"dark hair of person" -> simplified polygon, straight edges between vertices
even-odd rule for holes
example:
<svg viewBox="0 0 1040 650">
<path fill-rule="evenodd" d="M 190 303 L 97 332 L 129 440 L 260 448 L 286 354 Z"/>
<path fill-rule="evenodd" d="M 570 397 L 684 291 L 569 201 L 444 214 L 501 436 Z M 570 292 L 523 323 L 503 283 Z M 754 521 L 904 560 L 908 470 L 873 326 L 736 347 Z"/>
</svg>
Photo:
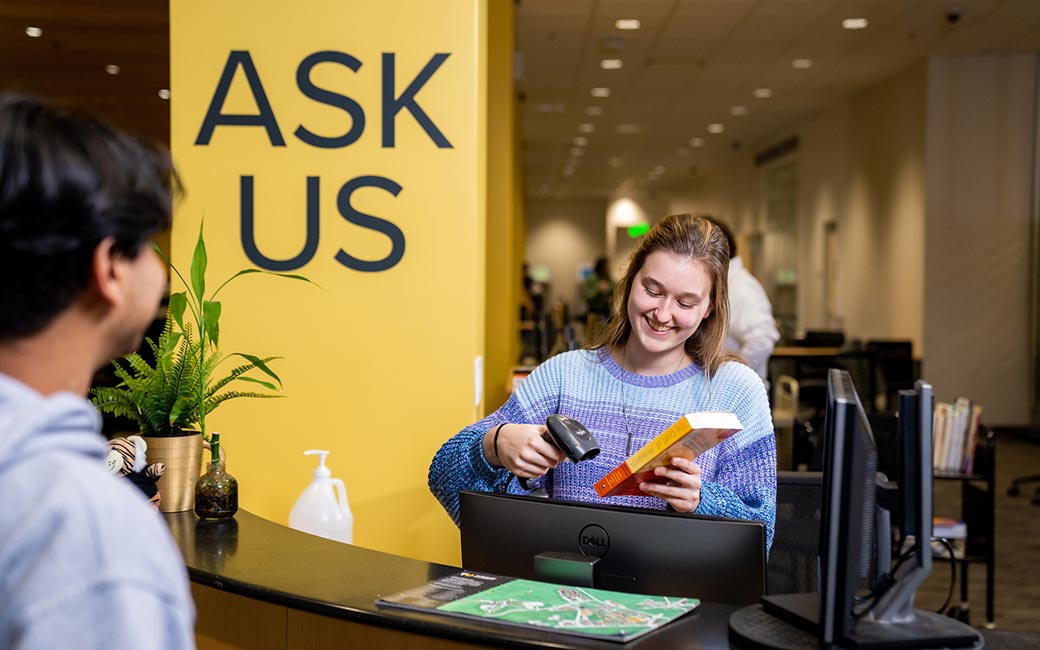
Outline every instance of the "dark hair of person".
<svg viewBox="0 0 1040 650">
<path fill-rule="evenodd" d="M 728 246 L 724 232 L 716 223 L 707 218 L 688 214 L 669 215 L 654 226 L 644 235 L 631 255 L 624 275 L 615 288 L 610 317 L 603 334 L 592 348 L 624 345 L 631 333 L 632 327 L 627 315 L 627 306 L 635 279 L 651 253 L 661 250 L 685 257 L 690 261 L 700 261 L 708 273 L 712 287 L 710 299 L 713 308 L 694 333 L 685 341 L 685 352 L 701 367 L 709 378 L 727 361 L 738 359 L 724 350 L 729 321 L 728 276 L 729 260 Z"/>
<path fill-rule="evenodd" d="M 89 117 L 48 106 L 32 98 L 0 92 L 0 278 L 0 341 L 17 339 L 40 332 L 75 300 L 88 285 L 94 250 L 105 238 L 114 237 L 114 254 L 133 260 L 156 234 L 171 226 L 172 189 L 179 186 L 168 152 Z"/>
<path fill-rule="evenodd" d="M 737 244 L 732 232 L 725 223 L 709 215 L 703 215 L 707 218 L 714 222 L 723 232 L 726 238 L 729 249 L 729 260 L 737 256 Z"/>
</svg>

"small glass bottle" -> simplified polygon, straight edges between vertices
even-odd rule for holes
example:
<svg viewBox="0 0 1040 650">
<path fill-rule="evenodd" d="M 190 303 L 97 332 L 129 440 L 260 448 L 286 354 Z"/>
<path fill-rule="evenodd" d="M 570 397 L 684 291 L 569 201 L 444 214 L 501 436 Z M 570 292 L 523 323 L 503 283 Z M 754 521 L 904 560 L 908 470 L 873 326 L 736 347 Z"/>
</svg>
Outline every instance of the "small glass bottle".
<svg viewBox="0 0 1040 650">
<path fill-rule="evenodd" d="M 238 487 L 236 479 L 225 471 L 225 462 L 219 459 L 219 433 L 215 432 L 211 436 L 212 460 L 207 466 L 206 472 L 197 481 L 195 485 L 195 500 L 194 511 L 200 519 L 212 520 L 228 518 L 234 516 L 238 509 Z"/>
</svg>

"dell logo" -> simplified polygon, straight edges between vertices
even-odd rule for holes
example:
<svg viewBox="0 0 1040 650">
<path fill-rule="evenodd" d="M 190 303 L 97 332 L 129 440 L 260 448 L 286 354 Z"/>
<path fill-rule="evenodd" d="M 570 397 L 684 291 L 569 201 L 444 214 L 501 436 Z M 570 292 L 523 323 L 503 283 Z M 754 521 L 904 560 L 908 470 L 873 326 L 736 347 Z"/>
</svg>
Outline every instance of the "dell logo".
<svg viewBox="0 0 1040 650">
<path fill-rule="evenodd" d="M 597 557 L 601 557 L 605 555 L 609 548 L 609 537 L 605 529 L 598 525 L 590 524 L 583 528 L 579 535 L 579 549 L 583 554 Z"/>
</svg>

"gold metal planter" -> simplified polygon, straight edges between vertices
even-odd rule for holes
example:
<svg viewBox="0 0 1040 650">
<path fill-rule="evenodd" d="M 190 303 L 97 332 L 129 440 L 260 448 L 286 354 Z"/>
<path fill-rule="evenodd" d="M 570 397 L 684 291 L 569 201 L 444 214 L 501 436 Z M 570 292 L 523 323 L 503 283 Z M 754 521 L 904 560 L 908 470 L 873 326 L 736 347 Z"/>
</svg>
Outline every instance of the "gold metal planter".
<svg viewBox="0 0 1040 650">
<path fill-rule="evenodd" d="M 165 472 L 158 482 L 160 497 L 160 511 L 166 513 L 192 510 L 194 503 L 194 486 L 202 471 L 202 462 L 203 440 L 200 432 L 191 432 L 180 436 L 162 437 L 143 436 L 147 446 L 147 458 L 149 463 L 162 462 L 165 466 Z"/>
</svg>

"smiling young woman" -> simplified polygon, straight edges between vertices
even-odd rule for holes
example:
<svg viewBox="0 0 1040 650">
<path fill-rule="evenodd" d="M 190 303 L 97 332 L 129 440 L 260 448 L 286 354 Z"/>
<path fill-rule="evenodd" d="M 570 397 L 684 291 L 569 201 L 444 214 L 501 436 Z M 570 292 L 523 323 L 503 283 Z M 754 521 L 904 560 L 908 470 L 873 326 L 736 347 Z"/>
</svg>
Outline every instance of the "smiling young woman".
<svg viewBox="0 0 1040 650">
<path fill-rule="evenodd" d="M 762 381 L 754 371 L 723 350 L 729 319 L 727 280 L 729 257 L 725 234 L 709 219 L 685 214 L 668 216 L 649 230 L 631 255 L 626 274 L 616 285 L 610 317 L 599 340 L 590 348 L 553 356 L 535 369 L 501 408 L 450 438 L 435 455 L 429 473 L 430 489 L 457 523 L 459 490 L 525 493 L 513 475 L 531 479 L 532 489 L 544 489 L 554 498 L 760 520 L 767 525 L 767 543 L 771 543 L 775 506 L 776 449 L 768 401 Z M 745 429 L 691 461 L 679 458 L 656 472 L 670 481 L 666 484 L 643 483 L 644 496 L 598 497 L 593 484 L 630 454 L 687 413 L 708 410 L 735 412 Z M 565 414 L 584 424 L 598 440 L 602 451 L 596 458 L 576 464 L 563 462 L 564 454 L 542 438 L 547 415 Z"/>
</svg>

